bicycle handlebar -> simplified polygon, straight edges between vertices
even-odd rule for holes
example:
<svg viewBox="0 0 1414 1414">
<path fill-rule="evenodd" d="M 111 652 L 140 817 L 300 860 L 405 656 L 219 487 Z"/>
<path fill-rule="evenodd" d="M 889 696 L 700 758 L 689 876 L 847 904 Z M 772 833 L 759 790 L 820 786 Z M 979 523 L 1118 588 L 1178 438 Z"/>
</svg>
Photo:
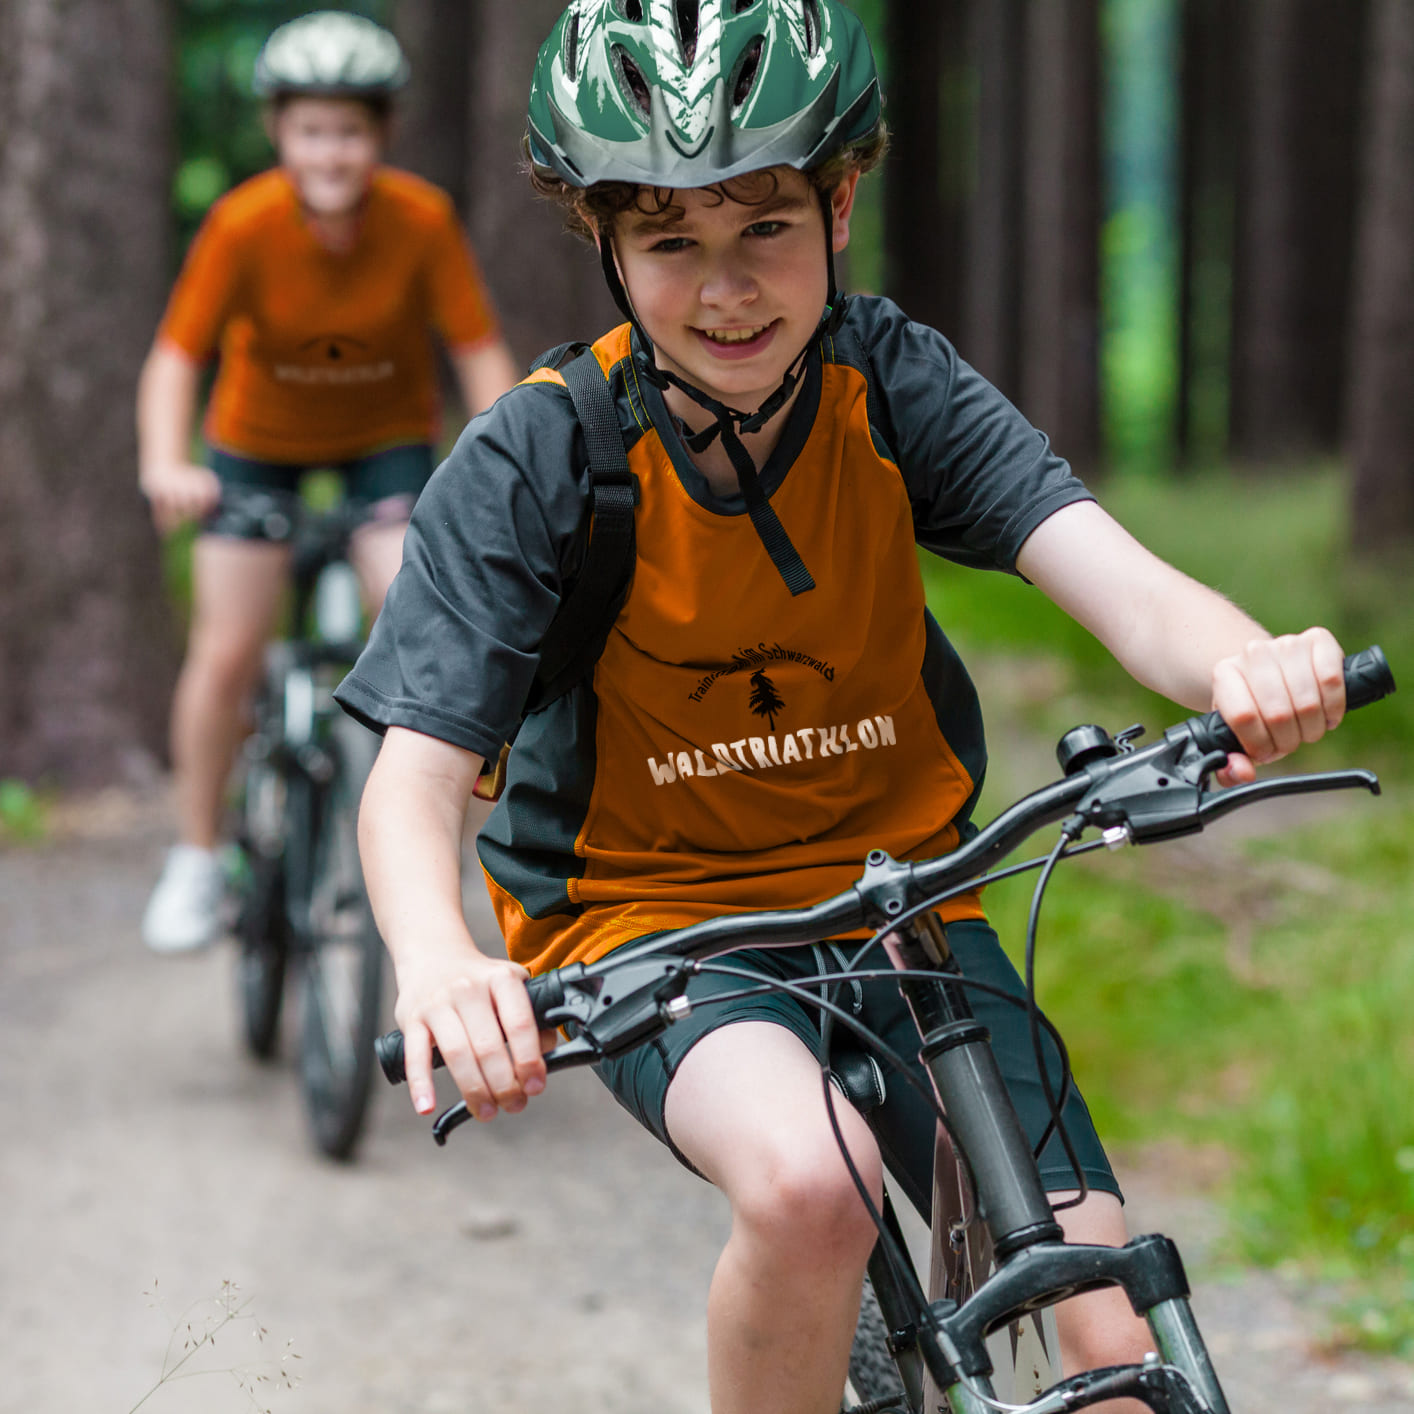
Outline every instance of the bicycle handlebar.
<svg viewBox="0 0 1414 1414">
<path fill-rule="evenodd" d="M 641 943 L 624 945 L 596 964 L 575 964 L 529 979 L 527 987 L 537 1022 L 543 1027 L 614 1014 L 614 1055 L 630 1048 L 662 1025 L 662 1007 L 685 986 L 684 960 L 705 958 L 747 945 L 808 943 L 864 926 L 883 926 L 917 903 L 971 883 L 1036 830 L 1070 816 L 1073 835 L 1088 827 L 1122 831 L 1124 841 L 1155 841 L 1201 830 L 1206 822 L 1242 805 L 1279 794 L 1360 785 L 1378 794 L 1378 781 L 1369 772 L 1351 771 L 1274 779 L 1207 795 L 1205 780 L 1240 743 L 1216 710 L 1171 728 L 1154 744 L 1136 751 L 1127 732 L 1117 745 L 1096 728 L 1085 756 L 1067 768 L 1069 774 L 1007 808 L 967 843 L 946 856 L 917 863 L 897 862 L 878 849 L 868 856 L 862 878 L 846 892 L 811 907 L 714 918 Z M 1368 705 L 1396 691 L 1395 679 L 1379 646 L 1345 658 L 1347 711 Z M 392 1030 L 374 1043 L 380 1065 L 391 1084 L 406 1080 L 402 1033 Z M 550 1069 L 585 1063 L 611 1051 L 571 1041 L 546 1057 Z M 611 1000 L 594 983 L 610 970 L 624 978 Z M 433 1067 L 444 1063 L 434 1047 Z M 446 1132 L 434 1131 L 440 1144 Z"/>
</svg>

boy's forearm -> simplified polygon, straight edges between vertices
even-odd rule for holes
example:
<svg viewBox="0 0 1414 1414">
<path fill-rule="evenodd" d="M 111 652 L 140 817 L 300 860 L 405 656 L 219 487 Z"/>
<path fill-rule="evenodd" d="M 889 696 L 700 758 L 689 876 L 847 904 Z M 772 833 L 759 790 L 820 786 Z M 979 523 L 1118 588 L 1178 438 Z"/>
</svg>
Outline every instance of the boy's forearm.
<svg viewBox="0 0 1414 1414">
<path fill-rule="evenodd" d="M 1116 653 L 1123 666 L 1141 683 L 1188 708 L 1206 712 L 1213 704 L 1214 669 L 1220 660 L 1238 656 L 1251 641 L 1271 638 L 1269 631 L 1216 591 L 1174 570 L 1172 579 L 1138 607 L 1143 619 Z"/>
<path fill-rule="evenodd" d="M 396 963 L 429 948 L 477 951 L 464 919 L 461 895 L 461 842 L 467 804 L 461 777 L 399 768 L 385 746 L 368 781 L 360 811 L 359 840 L 365 878 L 378 927 Z M 471 756 L 473 782 L 481 759 Z"/>
<path fill-rule="evenodd" d="M 1268 631 L 1226 598 L 1155 556 L 1092 502 L 1079 502 L 1064 508 L 1042 523 L 1022 547 L 1017 567 L 1062 608 L 1098 638 L 1129 673 L 1146 686 L 1192 709 L 1205 710 L 1212 705 L 1213 671 L 1218 661 L 1239 654 L 1251 640 L 1270 638 Z"/>
</svg>

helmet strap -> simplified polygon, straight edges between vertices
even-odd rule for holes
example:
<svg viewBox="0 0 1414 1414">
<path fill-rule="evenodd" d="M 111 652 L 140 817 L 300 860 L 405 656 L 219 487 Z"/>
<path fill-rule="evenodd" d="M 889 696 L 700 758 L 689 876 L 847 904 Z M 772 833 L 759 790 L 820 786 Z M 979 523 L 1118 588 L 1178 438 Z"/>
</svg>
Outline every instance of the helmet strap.
<svg viewBox="0 0 1414 1414">
<path fill-rule="evenodd" d="M 684 431 L 684 444 L 695 454 L 701 453 L 720 435 L 723 448 L 737 473 L 749 515 L 763 545 L 793 596 L 812 590 L 816 585 L 760 484 L 757 469 L 739 434 L 759 432 L 787 403 L 795 391 L 810 352 L 821 339 L 836 332 L 843 320 L 848 300 L 838 291 L 833 242 L 834 211 L 829 193 L 820 192 L 819 197 L 824 219 L 828 279 L 826 307 L 815 331 L 790 367 L 776 391 L 750 414 L 728 406 L 673 373 L 656 365 L 653 343 L 635 312 L 616 264 L 611 231 L 600 228 L 598 244 L 602 271 L 614 302 L 633 326 L 644 349 L 638 365 L 643 376 L 662 392 L 671 385 L 712 415 L 714 421 L 698 433 Z"/>
</svg>

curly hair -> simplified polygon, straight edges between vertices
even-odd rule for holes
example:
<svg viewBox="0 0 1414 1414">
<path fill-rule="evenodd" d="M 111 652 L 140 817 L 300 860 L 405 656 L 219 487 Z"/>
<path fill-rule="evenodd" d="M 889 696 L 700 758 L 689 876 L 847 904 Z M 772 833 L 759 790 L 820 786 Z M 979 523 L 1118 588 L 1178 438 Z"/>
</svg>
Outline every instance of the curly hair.
<svg viewBox="0 0 1414 1414">
<path fill-rule="evenodd" d="M 630 211 L 673 219 L 681 216 L 683 209 L 673 201 L 674 190 L 618 181 L 598 182 L 586 188 L 574 187 L 549 168 L 532 161 L 528 136 L 522 143 L 525 160 L 521 165 L 538 195 L 562 207 L 567 230 L 592 242 L 597 230 L 612 226 L 616 217 Z M 879 165 L 887 151 L 889 136 L 886 124 L 882 120 L 870 134 L 833 154 L 803 174 L 816 191 L 827 197 L 852 173 L 864 174 Z M 774 198 L 781 180 L 774 169 L 763 169 L 713 185 L 719 202 L 730 199 L 743 205 L 762 205 Z"/>
</svg>

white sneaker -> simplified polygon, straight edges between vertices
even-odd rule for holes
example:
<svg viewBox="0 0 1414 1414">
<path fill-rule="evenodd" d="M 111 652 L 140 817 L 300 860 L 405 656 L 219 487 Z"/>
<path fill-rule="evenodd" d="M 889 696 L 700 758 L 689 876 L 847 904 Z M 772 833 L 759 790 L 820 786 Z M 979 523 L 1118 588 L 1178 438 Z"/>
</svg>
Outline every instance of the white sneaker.
<svg viewBox="0 0 1414 1414">
<path fill-rule="evenodd" d="M 202 949 L 214 942 L 222 930 L 224 879 L 219 853 L 196 846 L 181 844 L 169 849 L 162 874 L 151 896 L 143 917 L 141 930 L 144 942 L 154 951 L 168 954 Z"/>
</svg>

